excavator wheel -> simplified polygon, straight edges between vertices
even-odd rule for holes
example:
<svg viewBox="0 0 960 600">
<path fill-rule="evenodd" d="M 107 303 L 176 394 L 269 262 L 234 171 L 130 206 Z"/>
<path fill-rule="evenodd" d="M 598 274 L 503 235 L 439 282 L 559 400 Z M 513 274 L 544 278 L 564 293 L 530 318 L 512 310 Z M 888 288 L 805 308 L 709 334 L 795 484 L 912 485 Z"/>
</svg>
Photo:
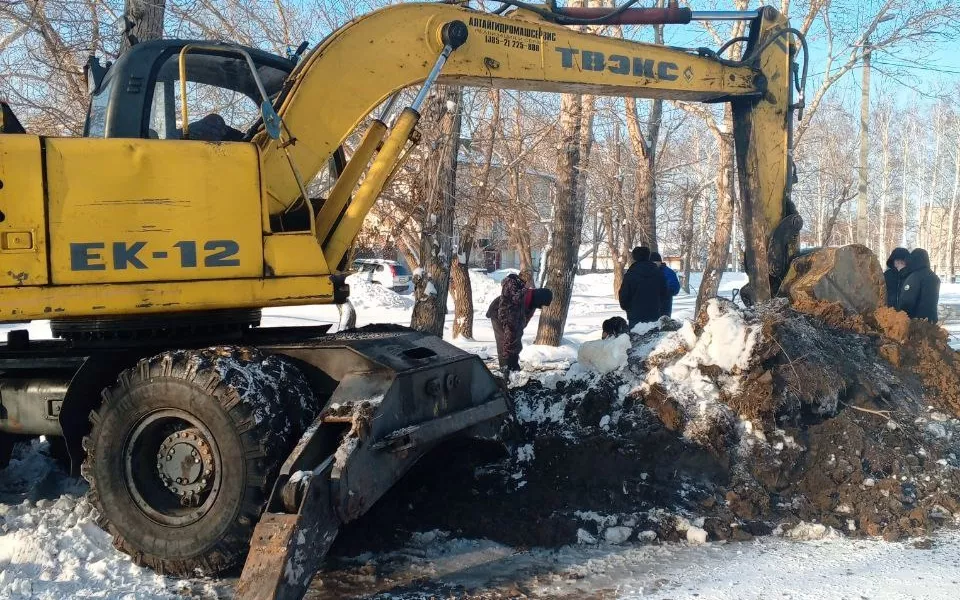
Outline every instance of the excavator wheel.
<svg viewBox="0 0 960 600">
<path fill-rule="evenodd" d="M 113 536 L 115 546 L 133 557 L 137 563 L 177 577 L 218 574 L 243 562 L 253 530 L 262 512 L 280 465 L 317 411 L 316 400 L 304 376 L 288 359 L 249 348 L 221 347 L 198 351 L 171 351 L 140 361 L 138 365 L 121 373 L 116 384 L 104 391 L 102 407 L 91 415 L 92 429 L 83 446 L 88 454 L 81 471 L 91 486 L 92 501 L 100 513 L 98 524 Z"/>
</svg>

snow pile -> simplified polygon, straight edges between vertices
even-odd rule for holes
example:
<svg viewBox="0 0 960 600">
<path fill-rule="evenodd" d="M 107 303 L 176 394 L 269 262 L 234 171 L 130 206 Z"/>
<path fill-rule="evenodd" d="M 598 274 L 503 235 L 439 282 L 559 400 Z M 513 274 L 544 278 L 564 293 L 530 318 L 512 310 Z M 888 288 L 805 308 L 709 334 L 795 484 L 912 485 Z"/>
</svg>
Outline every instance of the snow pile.
<svg viewBox="0 0 960 600">
<path fill-rule="evenodd" d="M 841 537 L 839 533 L 831 527 L 816 523 L 809 523 L 802 521 L 791 528 L 782 533 L 783 536 L 793 540 L 804 541 L 830 539 L 836 539 Z"/>
<path fill-rule="evenodd" d="M 577 351 L 571 346 L 565 345 L 557 347 L 537 345 L 524 346 L 520 354 L 520 359 L 526 369 L 541 370 L 553 368 L 567 368 L 577 360 Z"/>
<path fill-rule="evenodd" d="M 660 385 L 672 396 L 700 404 L 700 411 L 705 410 L 705 403 L 719 402 L 722 391 L 732 394 L 736 392 L 737 381 L 728 375 L 747 371 L 760 330 L 760 324 L 747 324 L 742 313 L 729 305 L 723 305 L 715 299 L 708 302 L 705 315 L 709 318 L 698 337 L 691 322 L 686 322 L 680 330 L 667 336 L 649 353 L 650 362 L 654 365 L 645 381 L 647 386 Z M 701 367 L 717 367 L 723 374 L 719 377 L 706 375 Z M 718 378 L 723 385 L 717 385 Z"/>
<path fill-rule="evenodd" d="M 582 368 L 602 374 L 621 369 L 626 366 L 628 359 L 628 351 L 632 346 L 630 335 L 624 335 L 600 340 L 584 342 L 579 348 L 577 359 Z"/>
<path fill-rule="evenodd" d="M 349 276 L 346 281 L 351 287 L 350 300 L 356 309 L 387 309 L 408 310 L 414 307 L 414 299 L 409 296 L 401 295 L 379 284 L 370 282 L 362 275 L 357 274 Z"/>
<path fill-rule="evenodd" d="M 25 500 L 19 503 L 0 503 L 0 598 L 31 598 L 39 600 L 86 597 L 137 599 L 153 599 L 182 597 L 165 578 L 133 564 L 129 557 L 114 550 L 109 536 L 95 524 L 95 509 L 84 496 L 86 485 L 66 479 L 62 472 L 58 472 L 51 458 L 44 453 L 48 450 L 46 442 L 34 441 L 31 446 L 19 446 L 8 468 L 0 473 L 0 499 L 15 491 L 21 496 L 52 495 L 52 499 Z"/>
<path fill-rule="evenodd" d="M 472 296 L 474 304 L 475 311 L 485 314 L 487 309 L 494 299 L 500 295 L 502 288 L 502 284 L 481 270 L 472 269 L 469 273 L 470 279 Z"/>
</svg>

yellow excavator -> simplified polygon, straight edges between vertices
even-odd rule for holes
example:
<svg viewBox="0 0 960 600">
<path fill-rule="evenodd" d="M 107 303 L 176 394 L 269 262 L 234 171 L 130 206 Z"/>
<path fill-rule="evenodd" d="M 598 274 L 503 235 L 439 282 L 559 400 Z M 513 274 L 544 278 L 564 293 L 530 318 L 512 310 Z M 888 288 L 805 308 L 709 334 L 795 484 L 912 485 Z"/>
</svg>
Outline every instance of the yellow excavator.
<svg viewBox="0 0 960 600">
<path fill-rule="evenodd" d="M 91 96 L 84 138 L 31 136 L 3 104 L 0 140 L 0 323 L 50 320 L 54 340 L 31 339 L 26 329 L 11 328 L 0 350 L 0 460 L 15 440 L 46 434 L 89 482 L 102 527 L 139 563 L 176 576 L 222 573 L 246 560 L 238 590 L 239 598 L 301 598 L 341 525 L 362 515 L 426 452 L 454 434 L 493 434 L 507 407 L 504 393 L 479 359 L 431 336 L 389 325 L 328 334 L 328 327 L 260 327 L 260 308 L 349 302 L 345 258 L 367 214 L 418 137 L 420 110 L 434 83 L 514 89 L 732 103 L 752 300 L 770 299 L 786 273 L 802 222 L 790 202 L 792 130 L 806 75 L 805 42 L 779 11 L 698 12 L 672 4 L 665 8 L 567 8 L 509 0 L 493 13 L 442 3 L 402 3 L 363 16 L 338 29 L 311 52 L 282 57 L 235 45 L 170 39 L 138 44 L 107 67 L 92 58 L 86 72 Z M 730 19 L 750 22 L 742 56 L 724 58 L 725 50 L 675 48 L 584 33 L 584 25 L 671 24 Z M 323 198 L 310 196 L 311 182 L 326 168 L 334 182 Z M 397 108 L 408 88 L 418 91 L 408 106 Z M 343 147 L 351 135 L 361 136 L 349 156 Z"/>
</svg>

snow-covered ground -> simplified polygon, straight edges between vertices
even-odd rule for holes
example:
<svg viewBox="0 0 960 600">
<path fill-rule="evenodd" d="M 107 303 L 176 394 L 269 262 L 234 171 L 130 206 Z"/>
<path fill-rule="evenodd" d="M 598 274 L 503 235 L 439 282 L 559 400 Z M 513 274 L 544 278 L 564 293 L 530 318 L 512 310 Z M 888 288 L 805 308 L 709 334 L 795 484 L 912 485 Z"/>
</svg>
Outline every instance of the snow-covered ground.
<svg viewBox="0 0 960 600">
<path fill-rule="evenodd" d="M 377 564 L 375 571 L 395 581 L 432 580 L 473 590 L 500 590 L 506 581 L 520 583 L 540 597 L 667 598 L 950 598 L 960 589 L 960 532 L 943 532 L 933 538 L 931 549 L 916 549 L 910 544 L 842 539 L 799 542 L 775 537 L 742 544 L 631 546 L 576 546 L 553 551 L 540 550 L 520 551 L 483 540 L 453 540 L 441 533 L 426 533 L 413 539 L 408 547 L 386 555 L 362 556 L 353 561 L 356 565 Z M 96 526 L 90 506 L 83 497 L 86 486 L 57 472 L 45 443 L 22 447 L 8 469 L 0 473 L 0 598 L 90 598 L 129 599 L 230 597 L 229 583 L 204 581 L 177 582 L 133 565 L 127 557 L 114 550 L 107 535 Z M 583 342 L 599 339 L 602 320 L 622 313 L 613 295 L 611 274 L 582 275 L 577 278 L 562 348 L 532 347 L 537 320 L 527 329 L 521 361 L 529 372 L 561 367 L 576 360 L 577 351 Z M 413 302 L 410 295 L 397 295 L 376 285 L 353 281 L 353 297 L 360 325 L 377 322 L 409 323 Z M 506 273 L 471 273 L 475 303 L 474 340 L 453 340 L 456 345 L 486 358 L 495 358 L 495 343 L 485 308 L 499 292 L 498 280 Z M 309 306 L 265 310 L 263 326 L 338 323 L 336 308 Z M 960 339 L 960 284 L 944 284 L 940 296 L 947 313 L 946 327 Z M 681 294 L 675 299 L 674 317 L 683 319 L 692 317 L 695 296 Z M 723 280 L 720 294 L 728 297 L 747 280 L 743 274 L 728 274 Z M 49 337 L 49 325 L 40 321 L 29 326 L 33 338 Z M 445 336 L 448 340 L 453 316 L 452 303 Z M 400 594 L 394 597 L 414 598 L 418 595 Z"/>
<path fill-rule="evenodd" d="M 351 560 L 353 568 L 376 565 L 379 577 L 391 584 L 378 586 L 384 596 L 398 600 L 448 596 L 441 593 L 429 596 L 405 591 L 386 595 L 393 588 L 409 589 L 414 581 L 428 579 L 432 585 L 475 592 L 489 591 L 489 598 L 510 598 L 513 590 L 533 590 L 526 597 L 556 598 L 694 600 L 800 600 L 894 599 L 933 600 L 954 598 L 960 585 L 960 531 L 943 532 L 924 542 L 892 543 L 838 537 L 818 540 L 794 541 L 778 537 L 759 538 L 752 542 L 721 544 L 668 544 L 649 546 L 570 546 L 555 550 L 519 550 L 488 541 L 451 539 L 442 532 L 426 532 L 413 538 L 405 548 L 387 555 L 367 555 Z"/>
</svg>

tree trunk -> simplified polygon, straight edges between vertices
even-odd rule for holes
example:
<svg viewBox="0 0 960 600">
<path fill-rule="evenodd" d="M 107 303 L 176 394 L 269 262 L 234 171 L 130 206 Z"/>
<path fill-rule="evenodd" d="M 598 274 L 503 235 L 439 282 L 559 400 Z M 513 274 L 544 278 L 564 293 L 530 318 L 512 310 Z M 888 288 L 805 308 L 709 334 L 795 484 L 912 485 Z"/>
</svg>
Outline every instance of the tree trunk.
<svg viewBox="0 0 960 600">
<path fill-rule="evenodd" d="M 458 87 L 445 86 L 438 89 L 439 114 L 443 115 L 440 122 L 441 142 L 436 159 L 427 161 L 428 169 L 435 169 L 436 175 L 432 182 L 432 191 L 421 229 L 421 269 L 414 278 L 416 302 L 414 306 L 411 322 L 411 328 L 442 337 L 446 314 L 452 256 L 452 241 L 455 210 L 457 163 L 462 120 L 462 90 Z"/>
<path fill-rule="evenodd" d="M 947 251 L 947 261 L 948 269 L 947 274 L 948 282 L 950 282 L 955 273 L 957 223 L 958 197 L 960 194 L 960 152 L 958 150 L 955 162 L 955 175 L 953 191 L 951 198 L 949 213 L 949 223 L 946 238 L 948 246 Z M 958 121 L 958 133 L 960 133 L 960 121 Z"/>
<path fill-rule="evenodd" d="M 901 170 L 902 204 L 901 221 L 902 219 L 901 247 L 908 247 L 908 218 L 909 214 L 908 195 L 908 176 L 909 142 L 908 127 L 905 123 L 903 130 L 902 137 L 903 150 Z"/>
<path fill-rule="evenodd" d="M 921 197 L 929 198 L 924 225 L 924 231 L 925 233 L 923 247 L 930 250 L 934 240 L 932 219 L 933 213 L 933 203 L 938 196 L 941 150 L 941 142 L 942 136 L 936 107 L 933 114 L 933 126 L 935 145 L 930 186 L 926 194 L 921 193 Z M 925 178 L 920 180 L 921 189 L 925 182 Z"/>
<path fill-rule="evenodd" d="M 593 214 L 594 221 L 591 252 L 592 257 L 591 266 L 591 272 L 596 273 L 598 269 L 598 254 L 600 245 L 601 227 L 602 227 L 598 212 Z"/>
<path fill-rule="evenodd" d="M 137 43 L 162 39 L 165 7 L 165 0 L 124 0 L 124 29 L 121 37 L 120 54 L 124 53 Z"/>
<path fill-rule="evenodd" d="M 623 211 L 623 193 L 624 181 L 622 169 L 622 147 L 619 124 L 614 124 L 614 162 L 617 167 L 613 189 L 611 204 L 606 215 L 608 232 L 608 246 L 612 262 L 614 285 L 614 297 L 618 296 L 625 271 L 629 262 L 629 250 L 625 253 L 624 248 L 629 248 L 633 237 L 632 233 L 635 229 L 635 223 L 624 218 Z"/>
<path fill-rule="evenodd" d="M 492 113 L 489 123 L 482 171 L 479 179 L 480 185 L 473 200 L 473 213 L 467 223 L 461 230 L 459 246 L 454 254 L 451 270 L 451 296 L 453 297 L 455 314 L 452 329 L 452 338 L 460 338 L 473 339 L 473 323 L 475 307 L 473 302 L 472 283 L 469 274 L 470 257 L 474 247 L 478 222 L 483 214 L 482 207 L 490 197 L 490 178 L 497 135 L 500 128 L 500 90 L 493 89 L 489 91 Z"/>
<path fill-rule="evenodd" d="M 692 192 L 684 195 L 683 214 L 683 226 L 681 232 L 681 241 L 683 256 L 683 290 L 685 294 L 690 294 L 690 280 L 691 264 L 693 253 L 694 213 L 696 197 Z"/>
<path fill-rule="evenodd" d="M 656 185 L 654 169 L 656 136 L 659 132 L 659 125 L 656 121 L 662 117 L 662 100 L 654 100 L 651 109 L 650 137 L 651 143 L 645 138 L 640 127 L 635 98 L 625 98 L 628 132 L 632 148 L 636 156 L 635 184 L 635 195 L 633 219 L 637 226 L 637 234 L 634 243 L 648 247 L 653 251 L 658 251 L 656 228 Z"/>
<path fill-rule="evenodd" d="M 557 170 L 557 182 L 551 245 L 549 251 L 549 263 L 546 274 L 546 287 L 553 291 L 553 303 L 541 311 L 536 343 L 541 345 L 560 346 L 572 293 L 580 235 L 576 228 L 578 221 L 577 211 L 580 195 L 578 191 L 583 107 L 581 96 L 574 94 L 563 94 L 561 102 L 560 129 L 561 134 Z"/>
<path fill-rule="evenodd" d="M 465 249 L 460 253 L 455 255 L 451 267 L 451 294 L 454 302 L 455 314 L 452 329 L 452 337 L 473 340 L 473 324 L 474 310 L 471 281 L 469 275 L 469 260 L 473 242 L 470 238 L 462 238 L 462 245 Z"/>
<path fill-rule="evenodd" d="M 734 150 L 732 131 L 732 113 L 729 106 L 725 109 L 724 129 L 718 136 L 718 159 L 716 183 L 717 206 L 716 221 L 716 228 L 697 297 L 696 310 L 699 311 L 709 299 L 717 296 L 721 279 L 729 261 L 730 241 L 732 228 L 734 195 L 733 186 L 733 172 Z"/>
<path fill-rule="evenodd" d="M 916 182 L 917 190 L 917 204 L 916 208 L 917 224 L 917 238 L 916 245 L 920 247 L 926 247 L 927 243 L 926 236 L 926 225 L 924 209 L 925 204 L 924 200 L 925 184 L 925 170 L 926 160 L 917 160 L 917 167 Z M 921 140 L 917 140 L 919 148 L 925 149 L 925 143 L 926 137 L 925 134 Z M 921 157 L 925 154 L 924 150 L 920 150 Z"/>
<path fill-rule="evenodd" d="M 887 239 L 887 215 L 888 199 L 890 183 L 890 141 L 889 137 L 890 119 L 890 114 L 885 111 L 883 128 L 881 137 L 882 147 L 882 186 L 880 198 L 880 210 L 879 239 L 877 247 L 878 255 L 883 262 L 888 254 Z"/>
</svg>

